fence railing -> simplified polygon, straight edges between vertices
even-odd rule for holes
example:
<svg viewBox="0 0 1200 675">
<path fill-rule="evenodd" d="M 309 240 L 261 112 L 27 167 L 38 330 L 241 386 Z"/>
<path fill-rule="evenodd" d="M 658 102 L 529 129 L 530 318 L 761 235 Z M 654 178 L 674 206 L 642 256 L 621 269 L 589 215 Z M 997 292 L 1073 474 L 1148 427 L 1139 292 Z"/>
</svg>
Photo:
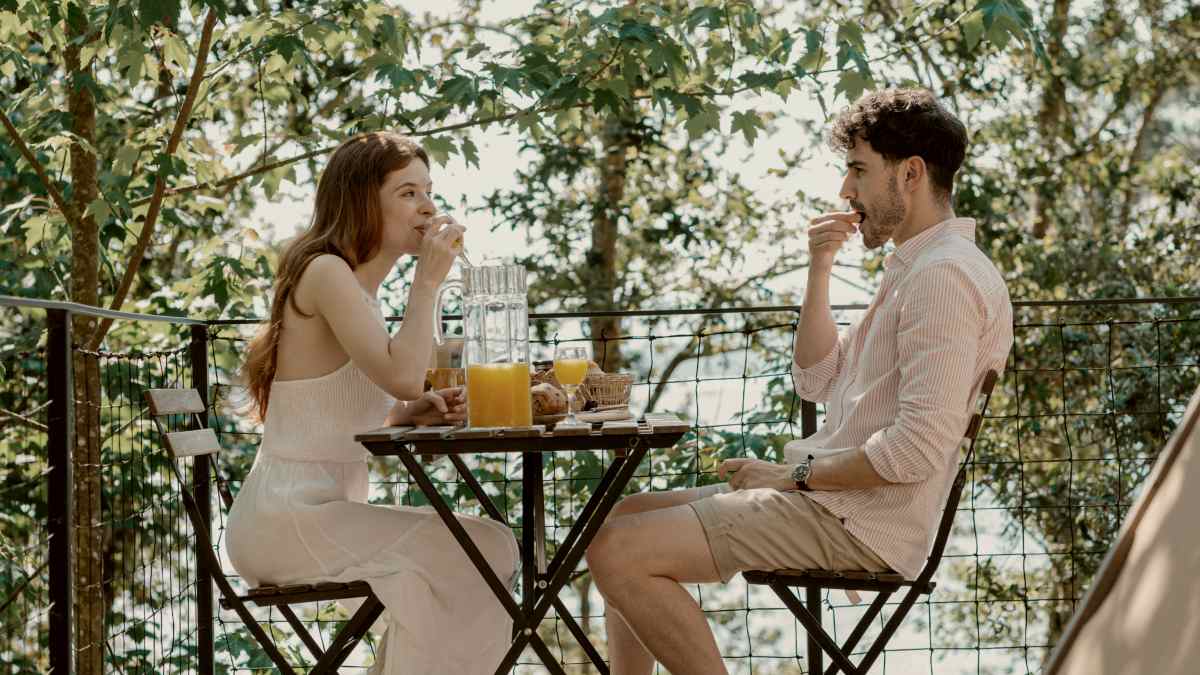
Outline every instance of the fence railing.
<svg viewBox="0 0 1200 675">
<path fill-rule="evenodd" d="M 119 313 L 60 303 L 1 298 L 0 326 L 21 324 L 25 330 L 0 347 L 0 463 L 5 469 L 0 495 L 0 664 L 15 672 L 75 672 L 75 662 L 99 658 L 114 672 L 238 672 L 270 669 L 235 620 L 217 611 L 178 492 L 142 404 L 141 389 L 153 386 L 194 386 L 210 398 L 211 423 L 222 436 L 229 474 L 243 477 L 252 463 L 259 431 L 241 411 L 247 401 L 234 376 L 254 321 L 209 322 Z M 1036 672 L 1084 591 L 1153 459 L 1200 379 L 1200 298 L 1014 302 L 1016 344 L 994 400 L 935 591 L 911 617 L 872 672 L 984 673 Z M 674 410 L 693 422 L 693 430 L 679 446 L 649 455 L 629 490 L 667 490 L 715 482 L 715 465 L 726 456 L 777 458 L 785 441 L 814 431 L 822 410 L 793 396 L 788 367 L 798 306 L 733 309 L 609 312 L 622 320 L 622 334 L 584 337 L 590 313 L 533 315 L 534 356 L 549 356 L 559 341 L 594 340 L 609 360 L 606 367 L 636 374 L 631 409 Z M 709 616 L 731 672 L 804 672 L 804 635 L 779 602 L 735 579 L 730 585 L 691 587 Z M 557 543 L 605 467 L 603 454 L 559 454 L 547 459 L 547 542 Z M 519 464 L 505 456 L 472 457 L 471 469 L 519 525 Z M 603 601 L 582 571 L 563 600 L 603 650 Z M 421 505 L 423 498 L 394 464 L 372 460 L 372 502 Z M 72 344 L 72 319 L 112 314 L 119 322 L 107 351 L 87 352 Z M 587 660 L 556 622 L 546 623 L 544 638 L 579 673 Z M 453 468 L 438 466 L 433 477 L 464 513 L 477 510 Z M 835 594 L 826 597 L 836 639 L 864 611 Z M 344 616 L 339 608 L 325 605 L 304 617 L 320 627 Z M 371 663 L 374 641 L 367 640 L 347 670 Z M 304 649 L 281 630 L 271 632 L 301 662 Z M 208 472 L 197 465 L 192 486 L 205 494 Z M 219 507 L 211 511 L 219 547 L 225 516 Z M 267 608 L 260 616 L 270 625 L 287 622 Z M 837 307 L 844 323 L 864 308 Z"/>
</svg>

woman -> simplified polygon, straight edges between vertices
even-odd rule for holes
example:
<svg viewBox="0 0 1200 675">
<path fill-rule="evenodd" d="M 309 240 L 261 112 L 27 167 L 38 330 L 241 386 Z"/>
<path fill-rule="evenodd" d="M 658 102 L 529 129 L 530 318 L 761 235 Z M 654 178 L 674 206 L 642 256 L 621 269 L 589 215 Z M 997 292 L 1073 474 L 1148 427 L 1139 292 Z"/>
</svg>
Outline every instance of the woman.
<svg viewBox="0 0 1200 675">
<path fill-rule="evenodd" d="M 421 393 L 433 341 L 432 310 L 436 292 L 461 248 L 464 229 L 447 216 L 435 216 L 427 154 L 411 139 L 392 133 L 366 133 L 347 140 L 335 151 L 319 182 L 312 224 L 282 254 L 269 323 L 250 344 L 244 373 L 265 429 L 256 460 L 235 501 L 227 525 L 227 548 L 232 564 L 250 585 L 366 580 L 385 606 L 386 630 L 373 672 L 391 675 L 426 673 L 479 673 L 494 670 L 510 643 L 511 619 L 433 509 L 368 505 L 367 451 L 352 439 L 354 434 L 383 425 L 432 424 L 463 420 L 466 400 L 461 388 Z M 509 529 L 493 521 L 460 515 L 460 520 L 501 579 L 513 579 L 518 563 L 517 545 Z M 403 255 L 419 256 L 403 323 L 394 336 L 389 336 L 376 295 L 379 286 Z"/>
</svg>

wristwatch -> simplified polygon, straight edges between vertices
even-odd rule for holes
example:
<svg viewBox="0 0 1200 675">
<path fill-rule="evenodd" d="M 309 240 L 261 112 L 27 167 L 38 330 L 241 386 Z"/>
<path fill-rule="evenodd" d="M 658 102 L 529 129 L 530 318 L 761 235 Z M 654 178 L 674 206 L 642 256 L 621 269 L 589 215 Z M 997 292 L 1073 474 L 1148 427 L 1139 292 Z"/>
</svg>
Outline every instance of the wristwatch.
<svg viewBox="0 0 1200 675">
<path fill-rule="evenodd" d="M 814 456 L 810 455 L 796 465 L 792 472 L 791 477 L 800 491 L 810 491 L 807 481 L 811 475 L 811 466 Z"/>
</svg>

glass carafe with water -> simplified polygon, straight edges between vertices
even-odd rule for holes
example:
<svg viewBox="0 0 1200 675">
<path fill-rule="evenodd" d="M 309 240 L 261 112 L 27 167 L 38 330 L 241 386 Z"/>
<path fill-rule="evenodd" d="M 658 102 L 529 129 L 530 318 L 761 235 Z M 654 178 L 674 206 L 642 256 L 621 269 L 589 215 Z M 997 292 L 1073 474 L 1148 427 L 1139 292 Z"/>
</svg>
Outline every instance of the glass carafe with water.
<svg viewBox="0 0 1200 675">
<path fill-rule="evenodd" d="M 435 337 L 439 345 L 446 343 L 441 330 L 442 301 L 448 290 L 461 290 L 463 297 L 463 339 L 462 364 L 466 371 L 468 403 L 468 422 L 470 426 L 523 426 L 532 422 L 526 269 L 518 265 L 462 267 L 462 281 L 447 281 L 440 290 L 434 309 Z"/>
</svg>

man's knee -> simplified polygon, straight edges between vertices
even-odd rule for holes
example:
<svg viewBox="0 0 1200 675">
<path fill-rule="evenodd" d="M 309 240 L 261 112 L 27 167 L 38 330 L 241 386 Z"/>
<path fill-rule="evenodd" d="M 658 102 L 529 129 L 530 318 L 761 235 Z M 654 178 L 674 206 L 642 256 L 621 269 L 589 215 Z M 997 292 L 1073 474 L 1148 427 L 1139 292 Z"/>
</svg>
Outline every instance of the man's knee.
<svg viewBox="0 0 1200 675">
<path fill-rule="evenodd" d="M 652 493 L 636 493 L 622 498 L 614 507 L 610 513 L 609 520 L 622 516 L 646 511 L 654 508 L 653 504 Z"/>
<path fill-rule="evenodd" d="M 611 521 L 602 526 L 588 548 L 585 555 L 593 578 L 600 584 L 611 579 L 622 570 L 628 570 L 633 560 L 630 556 L 633 539 L 629 526 L 625 523 L 615 523 Z"/>
</svg>

